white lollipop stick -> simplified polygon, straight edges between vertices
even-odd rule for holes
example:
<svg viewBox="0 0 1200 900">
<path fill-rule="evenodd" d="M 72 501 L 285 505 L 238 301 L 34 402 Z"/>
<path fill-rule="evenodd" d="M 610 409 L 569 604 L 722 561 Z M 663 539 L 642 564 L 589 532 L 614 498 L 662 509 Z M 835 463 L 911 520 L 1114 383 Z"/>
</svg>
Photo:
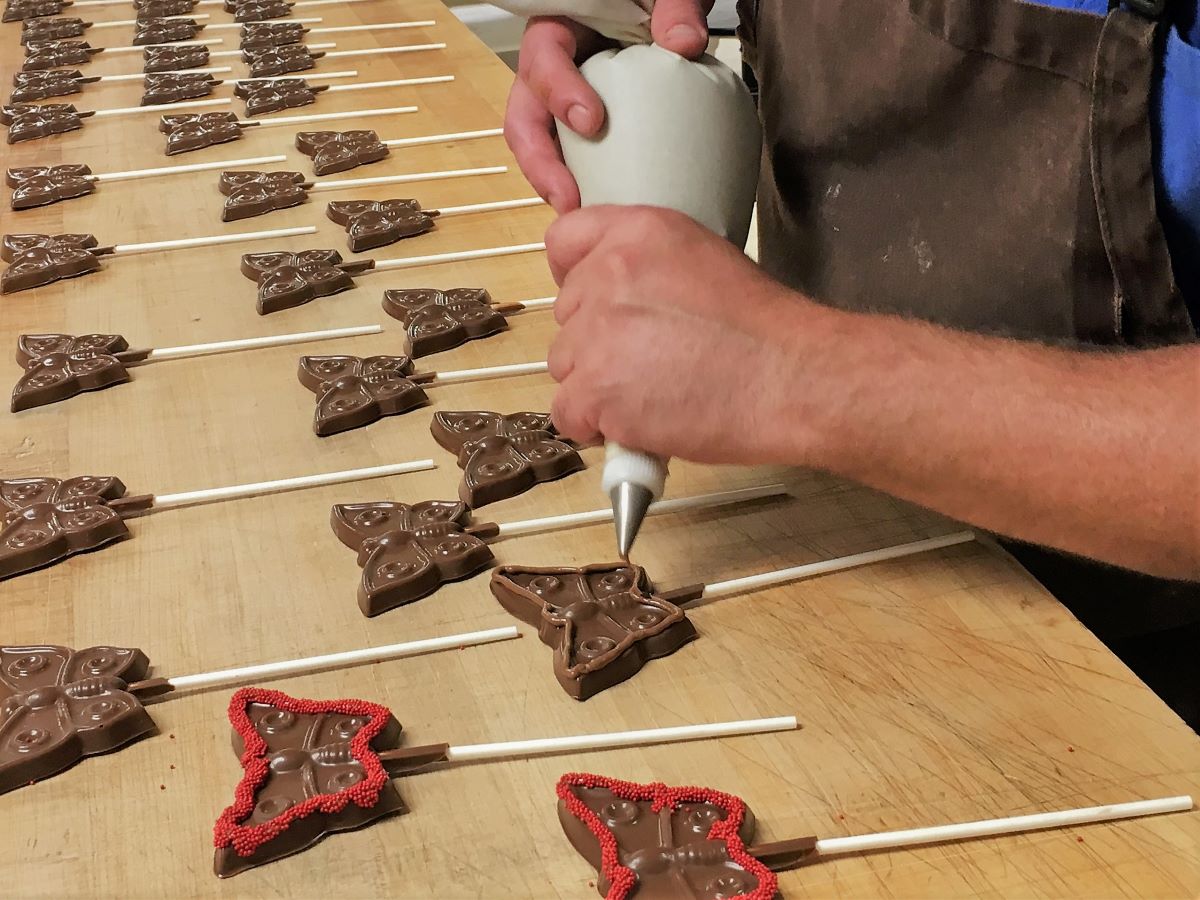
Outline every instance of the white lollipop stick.
<svg viewBox="0 0 1200 900">
<path fill-rule="evenodd" d="M 258 25 L 289 24 L 293 23 L 300 24 L 309 24 L 322 22 L 324 18 L 318 17 L 313 18 L 292 18 L 265 20 L 260 22 L 246 23 L 226 23 L 209 25 L 206 30 L 222 30 L 241 29 L 248 25 Z"/>
<path fill-rule="evenodd" d="M 176 690 L 198 689 L 249 683 L 270 678 L 279 678 L 331 668 L 342 668 L 513 639 L 521 636 L 514 626 L 420 640 L 265 664 L 233 668 L 206 673 L 165 679 L 167 685 Z"/>
<path fill-rule="evenodd" d="M 374 270 L 398 269 L 490 258 L 546 250 L 545 243 L 530 243 L 526 244 L 466 251 L 462 251 L 381 261 L 375 263 Z"/>
<path fill-rule="evenodd" d="M 257 157 L 153 168 L 103 173 L 87 176 L 88 180 L 94 181 L 99 183 L 185 173 L 279 162 L 284 162 L 288 158 L 284 155 L 274 155 Z"/>
<path fill-rule="evenodd" d="M 328 80 L 350 77 L 357 77 L 359 71 L 355 70 L 345 70 L 336 72 L 322 73 L 312 73 L 306 72 L 302 74 L 305 81 Z M 265 77 L 247 78 L 240 78 L 232 80 L 234 84 L 249 83 L 279 80 L 280 76 L 263 76 Z M 223 71 L 230 71 L 227 68 Z"/>
<path fill-rule="evenodd" d="M 800 727 L 795 716 L 781 717 L 621 732 L 458 746 L 449 748 L 446 759 L 451 762 L 462 762 L 519 757 L 526 757 L 552 753 L 579 752 L 658 744 L 683 741 L 794 730 Z"/>
<path fill-rule="evenodd" d="M 984 837 L 1019 833 L 1191 810 L 1194 805 L 1190 795 L 1166 798 L 963 823 L 837 838 L 818 839 L 815 848 L 819 856 L 841 855 Z"/>
<path fill-rule="evenodd" d="M 151 362 L 257 349 L 380 333 L 384 330 L 378 325 L 371 325 L 307 332 L 179 346 L 151 350 L 145 360 L 127 363 L 133 365 Z"/>
<path fill-rule="evenodd" d="M 329 88 L 325 93 L 371 89 L 387 87 L 409 86 L 453 82 L 456 76 L 450 75 L 442 76 L 433 76 L 401 79 L 334 86 Z"/>
<path fill-rule="evenodd" d="M 434 469 L 437 465 L 430 458 L 416 461 L 256 483 L 165 495 L 155 495 L 153 505 L 148 511 L 154 512 L 166 509 L 253 497 L 261 495 L 357 481 Z"/>
<path fill-rule="evenodd" d="M 552 308 L 555 304 L 557 297 L 545 297 L 535 299 L 519 301 L 513 301 L 522 308 L 518 312 L 528 311 L 548 308 Z"/>
<path fill-rule="evenodd" d="M 786 495 L 788 490 L 782 483 L 750 488 L 691 496 L 653 503 L 648 509 L 647 516 L 664 515 L 740 503 L 762 498 Z M 499 524 L 496 539 L 513 537 L 553 530 L 611 522 L 614 514 L 611 507 L 591 511 Z"/>
<path fill-rule="evenodd" d="M 222 105 L 228 105 L 233 101 L 229 98 L 211 98 L 209 99 L 187 101 L 175 103 L 96 110 L 95 114 L 96 118 L 144 113 L 152 113 L 182 109 Z"/>
<path fill-rule="evenodd" d="M 142 81 L 150 75 L 161 73 L 150 73 L 141 72 L 135 73 L 100 76 L 98 82 L 119 82 Z M 232 68 L 227 66 L 186 69 L 163 74 L 211 74 L 232 72 Z"/>
<path fill-rule="evenodd" d="M 405 107 L 385 108 L 322 113 L 294 116 L 269 118 L 254 120 L 242 124 L 256 124 L 262 127 L 272 127 L 286 125 L 304 124 L 314 122 L 398 114 L 406 114 L 418 112 L 418 107 L 414 106 Z"/>
<path fill-rule="evenodd" d="M 103 48 L 103 52 L 116 54 L 138 52 L 153 48 L 162 47 L 182 48 L 189 47 L 222 44 L 222 39 L 218 39 L 180 41 L 171 43 L 107 47 Z"/>
<path fill-rule="evenodd" d="M 483 138 L 503 135 L 503 128 L 497 128 L 483 130 L 395 139 L 381 142 L 387 147 L 394 148 Z"/>
<path fill-rule="evenodd" d="M 429 44 L 384 47 L 364 48 L 352 50 L 345 50 L 328 53 L 325 57 L 329 59 L 379 54 L 406 53 L 445 49 L 447 45 L 443 43 L 433 43 Z M 343 0 L 329 0 L 329 2 L 343 2 Z"/>
<path fill-rule="evenodd" d="M 965 531 L 925 540 L 789 568 L 706 585 L 700 603 L 736 594 L 741 594 L 817 575 L 846 570 L 898 558 L 945 548 L 974 540 L 973 532 Z"/>
<path fill-rule="evenodd" d="M 441 372 L 425 373 L 429 379 L 428 383 L 433 385 L 450 384 L 542 373 L 548 371 L 548 364 L 544 362 L 530 362 L 489 367 Z"/>
<path fill-rule="evenodd" d="M 311 234 L 319 230 L 314 226 L 303 226 L 254 232 L 229 234 L 132 244 L 115 245 L 112 250 L 113 255 L 131 255 L 149 252 L 166 251 L 279 238 Z"/>
<path fill-rule="evenodd" d="M 340 190 L 350 188 L 374 185 L 394 184 L 447 179 L 506 173 L 509 169 L 504 166 L 394 175 L 362 178 L 315 181 L 310 189 L 312 192 Z"/>
<path fill-rule="evenodd" d="M 396 22 L 320 28 L 311 30 L 310 33 L 316 34 L 343 33 L 384 30 L 429 27 L 436 25 L 435 20 L 422 20 L 419 21 Z M 308 21 L 306 20 L 283 20 L 287 21 Z"/>
<path fill-rule="evenodd" d="M 491 202 L 451 207 L 438 207 L 440 217 L 445 217 L 466 214 L 514 209 L 544 205 L 545 201 L 538 197 L 513 200 Z"/>
<path fill-rule="evenodd" d="M 92 23 L 92 29 L 101 29 L 113 27 L 128 26 L 135 26 L 140 24 L 139 20 L 134 19 L 132 20 L 121 20 L 100 22 Z M 177 16 L 161 17 L 166 21 L 189 19 L 198 21 L 210 19 L 209 14 L 186 14 Z M 208 26 L 211 27 L 222 27 L 220 26 Z"/>
</svg>

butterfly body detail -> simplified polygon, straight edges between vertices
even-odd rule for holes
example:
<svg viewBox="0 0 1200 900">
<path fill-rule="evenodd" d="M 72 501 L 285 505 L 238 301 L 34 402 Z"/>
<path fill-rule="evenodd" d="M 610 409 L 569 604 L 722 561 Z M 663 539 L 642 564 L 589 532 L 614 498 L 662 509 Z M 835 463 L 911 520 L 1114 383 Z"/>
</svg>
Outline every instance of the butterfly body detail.
<svg viewBox="0 0 1200 900">
<path fill-rule="evenodd" d="M 0 120 L 8 125 L 7 143 L 13 144 L 68 132 L 82 128 L 82 115 L 72 104 L 9 104 L 0 109 Z"/>
<path fill-rule="evenodd" d="M 140 105 L 154 105 L 174 103 L 210 95 L 220 82 L 207 73 L 172 73 L 147 74 L 144 80 L 144 91 Z"/>
<path fill-rule="evenodd" d="M 422 210 L 419 201 L 412 199 L 393 199 L 382 201 L 339 201 L 328 203 L 326 214 L 328 218 L 344 227 L 347 233 L 349 246 L 352 252 L 361 252 L 394 243 L 400 240 L 429 232 L 434 228 L 437 211 Z"/>
<path fill-rule="evenodd" d="M 206 113 L 161 116 L 159 130 L 166 135 L 166 154 L 170 155 L 202 149 L 211 146 L 240 139 L 242 135 L 242 129 L 235 113 Z"/>
<path fill-rule="evenodd" d="M 374 264 L 374 260 L 361 260 L 350 263 L 344 263 L 341 256 L 336 250 L 311 250 L 298 253 L 274 252 L 246 254 L 242 257 L 241 272 L 258 284 L 257 308 L 260 316 L 305 304 L 319 298 L 333 295 L 355 287 L 353 276 L 369 270 Z"/>
<path fill-rule="evenodd" d="M 11 168 L 6 171 L 6 183 L 13 189 L 10 204 L 14 210 L 26 209 L 81 197 L 94 192 L 96 183 L 89 177 L 92 173 L 89 166 L 82 164 L 67 164 L 63 165 Z"/>
<path fill-rule="evenodd" d="M 465 579 L 489 568 L 495 561 L 490 547 L 476 535 L 466 532 L 471 511 L 462 502 L 427 501 L 416 504 L 382 502 L 333 506 L 330 523 L 339 540 L 358 553 L 358 564 L 363 569 L 358 595 L 360 608 L 365 615 L 373 616 L 429 596 L 445 583 Z"/>
<path fill-rule="evenodd" d="M 211 58 L 208 46 L 198 46 L 180 47 L 164 46 L 160 47 L 148 46 L 143 50 L 144 66 L 144 73 L 157 73 L 205 67 Z"/>
<path fill-rule="evenodd" d="M 442 291 L 433 289 L 406 289 L 388 290 L 384 292 L 383 307 L 385 312 L 405 324 L 409 354 L 415 358 L 429 355 L 458 347 L 470 340 L 481 339 L 506 330 L 508 326 L 506 318 L 492 308 L 490 294 L 484 289 L 461 288 Z"/>
<path fill-rule="evenodd" d="M 301 132 L 296 135 L 295 145 L 300 152 L 312 158 L 315 175 L 320 176 L 344 171 L 385 159 L 391 154 L 388 147 L 382 143 L 374 130 L 354 130 L 343 132 L 329 131 Z"/>
<path fill-rule="evenodd" d="M 428 397 L 423 388 L 410 378 L 414 373 L 413 360 L 404 356 L 376 356 L 363 358 L 351 356 L 305 356 L 300 359 L 298 377 L 302 384 L 318 396 L 313 429 L 321 437 L 368 425 L 386 416 L 399 415 L 428 404 Z"/>
<path fill-rule="evenodd" d="M 6 236 L 3 248 L 3 257 L 10 264 L 0 277 L 0 293 L 9 293 L 46 285 L 62 279 L 81 276 L 102 268 L 100 258 L 95 252 L 95 238 L 91 235 L 16 235 Z"/>
<path fill-rule="evenodd" d="M 295 206 L 305 202 L 310 185 L 301 172 L 226 171 L 221 174 L 218 185 L 220 192 L 226 196 L 221 219 L 228 222 L 261 215 L 277 210 Z"/>
<path fill-rule="evenodd" d="M 19 336 L 16 359 L 26 370 L 13 390 L 11 408 L 13 412 L 61 401 L 85 391 L 98 390 L 131 380 L 124 364 L 143 359 L 149 354 L 147 350 L 130 350 L 127 341 L 120 335 L 93 334 L 77 336 L 62 334 L 29 334 Z"/>
<path fill-rule="evenodd" d="M 154 731 L 155 725 L 139 700 L 126 690 L 126 684 L 146 677 L 150 662 L 140 650 L 114 647 L 92 647 L 77 651 L 61 646 L 0 646 L 0 793 L 50 777 L 89 756 L 106 753 Z"/>
<path fill-rule="evenodd" d="M 316 60 L 325 54 L 322 52 L 312 53 L 304 43 L 257 50 L 248 49 L 243 51 L 243 59 L 249 66 L 251 77 L 273 77 L 314 68 Z"/>
<path fill-rule="evenodd" d="M 272 112 L 314 104 L 318 92 L 325 88 L 311 86 L 303 78 L 286 78 L 269 81 L 239 84 L 234 93 L 245 101 L 247 116 L 252 117 Z"/>
</svg>

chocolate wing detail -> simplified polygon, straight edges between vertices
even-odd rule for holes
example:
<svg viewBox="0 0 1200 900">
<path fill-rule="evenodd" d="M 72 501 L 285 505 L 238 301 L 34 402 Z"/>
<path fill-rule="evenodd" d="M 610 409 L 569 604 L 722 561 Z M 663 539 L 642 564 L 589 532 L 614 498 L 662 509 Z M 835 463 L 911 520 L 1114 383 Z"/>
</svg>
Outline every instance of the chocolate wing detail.
<svg viewBox="0 0 1200 900">
<path fill-rule="evenodd" d="M 373 130 L 353 130 L 344 132 L 329 131 L 311 132 L 301 132 L 297 134 L 295 144 L 298 150 L 312 158 L 315 174 L 319 176 L 345 171 L 384 159 L 390 155 L 390 151 Z"/>
<path fill-rule="evenodd" d="M 22 45 L 27 46 L 32 43 L 61 40 L 83 36 L 87 29 L 92 24 L 76 17 L 63 17 L 59 18 L 28 19 L 24 21 L 20 39 Z"/>
<path fill-rule="evenodd" d="M 243 257 L 241 271 L 258 282 L 258 313 L 263 315 L 304 304 L 318 298 L 334 295 L 354 287 L 353 275 L 374 267 L 373 259 L 343 264 L 340 254 L 331 250 L 313 250 L 297 254 L 248 254 Z"/>
<path fill-rule="evenodd" d="M 145 678 L 150 662 L 140 650 L 114 647 L 93 647 L 78 651 L 59 646 L 0 647 L 0 794 L 63 771 L 85 757 L 111 751 L 154 730 L 154 724 L 138 699 L 125 690 L 125 682 Z"/>
<path fill-rule="evenodd" d="M 39 71 L 76 66 L 88 63 L 92 56 L 100 52 L 102 48 L 93 48 L 86 41 L 58 40 L 59 41 L 32 42 L 26 46 L 26 57 L 22 65 L 22 71 Z"/>
<path fill-rule="evenodd" d="M 13 258 L 10 264 L 0 277 L 0 293 L 11 293 L 46 285 L 63 279 L 81 276 L 100 269 L 101 263 L 98 256 L 89 251 L 61 244 L 53 244 L 45 247 L 36 247 L 22 252 Z"/>
<path fill-rule="evenodd" d="M 222 83 L 206 73 L 161 73 L 145 75 L 144 84 L 144 92 L 140 101 L 140 105 L 154 105 L 174 103 L 210 95 L 215 87 Z"/>
<path fill-rule="evenodd" d="M 166 47 L 147 47 L 143 52 L 145 73 L 156 73 L 201 68 L 209 64 L 210 52 L 208 46 Z"/>
<path fill-rule="evenodd" d="M 361 827 L 384 817 L 408 812 L 377 754 L 400 744 L 402 729 L 385 706 L 354 700 L 324 702 L 300 700 L 275 691 L 249 688 L 236 692 L 229 706 L 229 717 L 234 729 L 234 748 L 245 770 L 233 804 L 222 813 L 214 828 L 215 873 L 224 878 L 309 848 L 329 834 Z"/>
<path fill-rule="evenodd" d="M 445 292 L 428 289 L 385 290 L 383 304 L 385 312 L 405 323 L 407 346 L 412 356 L 420 357 L 454 348 L 470 340 L 481 339 L 506 330 L 508 326 L 506 318 L 492 308 L 490 295 L 483 289 L 457 289 Z"/>
<path fill-rule="evenodd" d="M 301 358 L 298 373 L 301 383 L 317 394 L 317 406 L 314 421 L 314 432 L 322 437 L 370 424 L 385 416 L 402 414 L 426 404 L 429 400 L 424 390 L 409 378 L 413 371 L 412 361 L 407 357 L 380 356 L 363 358 L 342 356 L 309 356 Z"/>
<path fill-rule="evenodd" d="M 457 453 L 467 444 L 489 436 L 511 436 L 524 431 L 541 431 L 551 434 L 555 433 L 550 414 L 523 412 L 504 414 L 488 411 L 436 412 L 431 425 L 431 431 L 437 443 L 450 452 Z"/>
<path fill-rule="evenodd" d="M 7 142 L 11 144 L 68 132 L 82 128 L 82 116 L 71 104 L 48 104 L 40 105 L 12 104 L 4 107 L 0 120 L 7 120 L 8 130 Z"/>
<path fill-rule="evenodd" d="M 491 587 L 494 596 L 506 610 L 526 623 L 538 627 L 541 641 L 554 649 L 553 662 L 555 676 L 570 696 L 582 701 L 635 675 L 650 660 L 670 655 L 698 636 L 681 607 L 654 594 L 643 568 L 616 564 L 568 568 L 526 568 L 506 565 L 493 572 Z"/>
<path fill-rule="evenodd" d="M 93 334 L 76 336 L 67 334 L 23 334 L 18 337 L 16 360 L 19 365 L 24 366 L 32 360 L 53 353 L 65 353 L 85 351 L 113 354 L 130 349 L 124 336 L 113 334 Z"/>
<path fill-rule="evenodd" d="M 7 234 L 0 238 L 0 259 L 6 262 L 12 262 L 18 256 L 28 250 L 53 246 L 63 246 L 81 250 L 90 250 L 98 247 L 98 241 L 93 234 L 79 233 L 74 234 L 68 233 L 51 235 L 36 233 Z"/>
<path fill-rule="evenodd" d="M 273 77 L 314 68 L 316 59 L 324 55 L 320 52 L 313 54 L 305 44 L 296 44 L 262 50 L 243 50 L 243 58 L 248 65 L 251 77 Z"/>
<path fill-rule="evenodd" d="M 81 93 L 86 82 L 82 72 L 78 70 L 57 70 L 41 72 L 19 72 L 14 74 L 13 81 L 14 89 L 10 96 L 10 103 L 21 104 L 44 99 Z"/>
<path fill-rule="evenodd" d="M 87 165 L 60 165 L 13 168 L 7 170 L 6 183 L 13 188 L 10 204 L 14 210 L 33 208 L 83 196 L 95 192 L 95 181 L 90 178 L 91 170 Z"/>
<path fill-rule="evenodd" d="M 234 21 L 242 23 L 253 23 L 286 17 L 290 14 L 293 4 L 284 0 L 253 0 L 236 3 L 227 1 L 224 6 L 226 12 L 234 13 Z"/>
<path fill-rule="evenodd" d="M 511 437 L 493 436 L 465 445 L 459 452 L 458 462 L 464 473 L 459 492 L 461 498 L 474 509 L 524 493 L 538 484 L 559 479 L 585 468 L 582 458 L 574 448 L 546 432 L 527 431 L 517 433 Z"/>
<path fill-rule="evenodd" d="M 98 390 L 129 381 L 130 376 L 123 363 L 112 355 L 90 349 L 66 353 L 52 353 L 29 361 L 24 372 L 13 389 L 10 406 L 12 413 L 65 400 L 84 392 Z"/>
<path fill-rule="evenodd" d="M 567 774 L 557 784 L 560 823 L 571 843 L 600 873 L 597 889 L 610 900 L 719 900 L 736 897 L 745 900 L 773 900 L 778 894 L 778 880 L 774 873 L 745 847 L 753 837 L 756 823 L 753 814 L 739 798 L 710 789 L 695 787 L 672 788 L 662 784 L 640 785 L 588 774 Z M 780 868 L 794 867 L 814 855 L 815 838 L 789 842 L 791 852 Z"/>
<path fill-rule="evenodd" d="M 209 113 L 189 115 L 163 116 L 160 123 L 160 130 L 166 134 L 166 155 L 172 155 L 202 149 L 207 147 L 240 139 L 243 134 L 236 115 L 229 113 Z"/>
<path fill-rule="evenodd" d="M 137 46 L 164 44 L 193 39 L 203 26 L 191 19 L 153 18 L 139 18 L 131 44 Z"/>
<path fill-rule="evenodd" d="M 192 12 L 195 6 L 195 0 L 135 0 L 134 5 L 137 11 L 137 18 L 160 18 L 186 14 Z"/>
<path fill-rule="evenodd" d="M 9 0 L 5 7 L 0 20 L 5 23 L 57 15 L 61 13 L 66 4 L 63 0 Z"/>
<path fill-rule="evenodd" d="M 233 221 L 265 214 L 272 211 L 298 205 L 306 200 L 309 185 L 301 172 L 226 171 L 221 174 L 218 184 L 219 191 L 226 196 L 222 216 L 222 221 Z"/>
<path fill-rule="evenodd" d="M 287 79 L 291 84 L 284 84 L 280 82 L 270 82 L 260 85 L 255 85 L 244 94 L 247 116 L 252 117 L 286 109 L 314 104 L 318 91 L 302 79 Z"/>
<path fill-rule="evenodd" d="M 432 525 L 452 524 L 466 528 L 470 518 L 470 508 L 458 501 L 425 501 L 414 504 L 384 501 L 370 503 L 334 505 L 331 511 L 331 527 L 341 542 L 355 551 L 361 551 L 365 544 L 393 531 L 412 531 Z"/>
<path fill-rule="evenodd" d="M 327 218 L 344 226 L 348 236 L 350 249 L 355 253 L 394 243 L 402 239 L 426 233 L 434 228 L 436 211 L 423 211 L 416 199 L 393 199 L 382 201 L 338 201 L 329 203 L 327 207 Z"/>
<path fill-rule="evenodd" d="M 364 544 L 359 556 L 363 572 L 358 596 L 360 608 L 365 616 L 374 616 L 433 594 L 444 583 L 465 579 L 485 570 L 494 564 L 494 556 L 488 545 L 455 523 L 425 526 L 414 531 L 393 531 Z"/>
<path fill-rule="evenodd" d="M 308 31 L 301 22 L 261 22 L 245 24 L 241 31 L 240 49 L 264 49 L 298 43 Z"/>
</svg>

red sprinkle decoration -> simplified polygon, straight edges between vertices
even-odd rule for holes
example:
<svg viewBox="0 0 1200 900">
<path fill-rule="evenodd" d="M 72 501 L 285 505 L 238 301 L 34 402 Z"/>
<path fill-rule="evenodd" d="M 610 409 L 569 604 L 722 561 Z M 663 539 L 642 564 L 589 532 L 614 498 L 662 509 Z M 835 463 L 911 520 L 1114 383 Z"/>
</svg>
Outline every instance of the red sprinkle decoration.
<svg viewBox="0 0 1200 900">
<path fill-rule="evenodd" d="M 652 801 L 652 811 L 657 813 L 665 808 L 674 809 L 682 803 L 707 803 L 716 806 L 726 813 L 725 818 L 715 823 L 705 838 L 724 842 L 731 860 L 757 878 L 758 886 L 751 892 L 737 895 L 729 900 L 772 900 L 778 893 L 778 877 L 761 862 L 748 854 L 738 832 L 744 820 L 746 807 L 740 798 L 711 789 L 700 787 L 670 787 L 662 783 L 640 784 L 584 773 L 568 773 L 561 777 L 556 788 L 557 795 L 571 813 L 583 822 L 596 837 L 601 847 L 602 873 L 611 885 L 605 900 L 628 900 L 637 886 L 638 879 L 634 871 L 620 863 L 617 840 L 595 813 L 572 792 L 572 787 L 605 788 L 621 799 L 631 801 Z"/>
<path fill-rule="evenodd" d="M 291 823 L 319 811 L 326 814 L 341 812 L 352 802 L 362 808 L 374 807 L 389 777 L 379 757 L 369 746 L 391 720 L 391 711 L 384 706 L 360 700 L 317 701 L 291 697 L 278 691 L 255 688 L 242 688 L 231 697 L 228 714 L 231 724 L 243 740 L 245 749 L 241 759 L 244 775 L 236 789 L 234 803 L 223 811 L 214 827 L 214 845 L 218 848 L 233 847 L 239 856 L 246 857 L 285 831 Z M 317 795 L 291 807 L 272 819 L 254 826 L 242 825 L 255 808 L 255 796 L 270 775 L 267 743 L 256 730 L 247 713 L 247 707 L 255 702 L 298 714 L 321 715 L 331 713 L 368 718 L 368 722 L 350 741 L 351 756 L 363 766 L 366 777 L 359 782 L 336 793 Z"/>
</svg>

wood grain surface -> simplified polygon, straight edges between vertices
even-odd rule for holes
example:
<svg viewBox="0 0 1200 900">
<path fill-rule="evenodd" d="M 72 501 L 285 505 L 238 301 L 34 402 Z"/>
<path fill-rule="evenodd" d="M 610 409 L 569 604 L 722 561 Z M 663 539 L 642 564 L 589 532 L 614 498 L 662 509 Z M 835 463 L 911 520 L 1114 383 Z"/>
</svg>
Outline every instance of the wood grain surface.
<svg viewBox="0 0 1200 900">
<path fill-rule="evenodd" d="M 556 817 L 554 783 L 564 771 L 590 771 L 631 780 L 702 784 L 743 796 L 760 818 L 759 839 L 843 835 L 1200 791 L 1200 740 L 1011 559 L 980 543 L 712 603 L 691 614 L 701 639 L 583 705 L 568 698 L 551 675 L 551 652 L 523 625 L 524 640 L 278 681 L 270 685 L 309 698 L 361 697 L 391 706 L 412 743 L 469 743 L 796 713 L 804 727 L 795 733 L 447 768 L 399 782 L 411 813 L 329 839 L 301 854 L 220 882 L 212 873 L 211 827 L 241 775 L 225 714 L 228 689 L 171 698 L 152 707 L 160 734 L 0 798 L 0 893 L 12 897 L 595 897 L 595 874 L 562 836 Z M 3 232 L 93 231 L 106 244 L 317 224 L 316 236 L 109 260 L 100 273 L 0 299 L 1 368 L 15 382 L 14 344 L 20 332 L 121 332 L 136 346 L 163 346 L 374 323 L 386 329 L 377 336 L 148 365 L 134 370 L 132 383 L 0 419 L 3 476 L 116 474 L 135 492 L 167 493 L 433 456 L 437 471 L 149 515 L 131 522 L 132 540 L 0 584 L 2 642 L 144 647 L 159 674 L 175 675 L 511 624 L 480 576 L 370 621 L 356 607 L 359 566 L 327 526 L 331 503 L 454 497 L 460 471 L 428 432 L 433 410 L 547 410 L 554 386 L 545 375 L 431 388 L 432 407 L 323 440 L 312 434 L 313 399 L 294 374 L 301 353 L 402 353 L 402 329 L 379 308 L 384 288 L 485 286 L 501 301 L 546 296 L 554 290 L 542 253 L 363 276 L 353 291 L 264 318 L 256 315 L 254 286 L 237 272 L 243 251 L 345 247 L 345 234 L 323 216 L 328 200 L 414 196 L 430 207 L 531 195 L 501 138 L 396 150 L 387 161 L 332 178 L 508 164 L 508 174 L 316 195 L 302 207 L 223 225 L 215 172 L 99 185 L 95 195 L 37 210 L 3 213 Z M 841 859 L 781 876 L 785 896 L 1200 897 L 1200 813 L 1147 820 Z M 647 523 L 635 556 L 661 586 L 725 579 L 949 532 L 958 526 L 881 495 L 810 473 L 676 466 L 670 496 L 787 480 L 791 498 L 716 512 L 663 517 Z M 356 68 L 361 81 L 452 73 L 452 84 L 325 95 L 303 113 L 416 103 L 419 113 L 315 127 L 372 127 L 385 139 L 499 126 L 512 74 L 436 1 L 372 2 L 298 10 L 333 25 L 434 18 L 429 29 L 334 35 L 340 49 L 444 40 L 446 51 L 320 62 L 317 71 Z M 5 166 L 85 161 L 96 173 L 165 164 L 156 115 L 91 120 L 73 134 L 5 147 Z M 538 241 L 552 214 L 542 208 L 446 219 L 434 233 L 374 251 L 375 259 Z M 445 370 L 543 359 L 555 325 L 549 311 L 514 316 L 509 332 L 433 357 L 425 364 Z M 504 521 L 600 507 L 600 450 L 585 450 L 588 471 L 483 510 L 478 519 Z M 609 525 L 499 542 L 501 562 L 561 566 L 606 561 L 615 554 Z M 251 129 L 243 140 L 175 158 L 180 164 L 287 152 L 287 168 L 312 171 L 291 143 L 296 128 Z M 141 84 L 95 84 L 67 100 L 84 109 L 137 104 Z M 0 70 L 5 92 L 20 61 L 19 24 L 0 25 Z M 136 72 L 139 57 L 99 55 L 88 73 Z M 129 5 L 69 10 L 97 20 L 130 18 Z M 131 29 L 90 30 L 92 44 L 127 44 Z M 207 6 L 213 24 L 233 17 Z"/>
</svg>

